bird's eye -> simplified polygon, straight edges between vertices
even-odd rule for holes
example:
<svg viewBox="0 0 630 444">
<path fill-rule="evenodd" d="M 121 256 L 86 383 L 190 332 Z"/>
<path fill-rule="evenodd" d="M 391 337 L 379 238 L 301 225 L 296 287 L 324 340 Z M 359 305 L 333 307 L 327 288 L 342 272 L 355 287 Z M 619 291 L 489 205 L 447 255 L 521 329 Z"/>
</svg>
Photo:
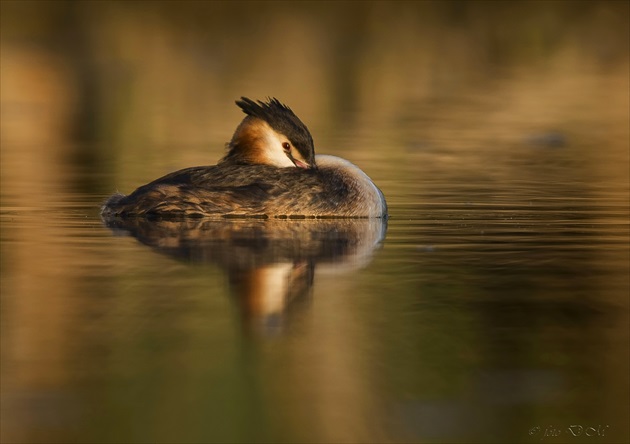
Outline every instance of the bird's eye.
<svg viewBox="0 0 630 444">
<path fill-rule="evenodd" d="M 283 144 L 282 142 L 282 146 L 285 151 L 289 152 L 291 147 L 289 143 L 288 142 L 284 142 Z"/>
</svg>

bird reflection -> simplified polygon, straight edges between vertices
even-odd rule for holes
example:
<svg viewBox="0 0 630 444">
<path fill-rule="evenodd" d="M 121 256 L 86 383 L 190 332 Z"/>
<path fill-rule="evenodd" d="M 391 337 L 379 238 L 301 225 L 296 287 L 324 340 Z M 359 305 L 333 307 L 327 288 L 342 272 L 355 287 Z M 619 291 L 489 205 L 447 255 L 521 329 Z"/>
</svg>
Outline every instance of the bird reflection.
<svg viewBox="0 0 630 444">
<path fill-rule="evenodd" d="M 314 269 L 313 261 L 302 261 L 278 263 L 247 270 L 232 270 L 229 274 L 230 289 L 238 302 L 246 326 L 261 328 L 268 332 L 279 330 L 284 324 L 285 317 L 292 313 L 310 301 L 310 296 L 313 283 Z"/>
<path fill-rule="evenodd" d="M 374 251 L 385 237 L 386 221 L 381 219 L 221 219 L 150 220 L 143 218 L 106 218 L 103 222 L 117 234 L 130 235 L 160 253 L 188 263 L 217 265 L 227 274 L 230 290 L 241 312 L 245 328 L 270 333 L 280 331 L 290 316 L 300 307 L 307 306 L 310 301 L 316 268 L 319 273 L 347 271 L 360 268 L 368 264 Z"/>
</svg>

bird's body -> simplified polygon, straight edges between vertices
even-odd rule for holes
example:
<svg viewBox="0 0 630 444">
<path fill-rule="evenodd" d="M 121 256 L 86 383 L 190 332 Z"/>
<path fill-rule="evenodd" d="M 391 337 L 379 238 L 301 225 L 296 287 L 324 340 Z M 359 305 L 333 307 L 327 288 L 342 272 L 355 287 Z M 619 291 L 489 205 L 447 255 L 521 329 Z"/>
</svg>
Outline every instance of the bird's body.
<svg viewBox="0 0 630 444">
<path fill-rule="evenodd" d="M 228 147 L 228 153 L 217 165 L 188 168 L 174 172 L 138 188 L 131 195 L 113 194 L 102 207 L 103 217 L 385 217 L 388 211 L 383 194 L 363 171 L 346 160 L 332 156 L 315 156 L 312 139 L 307 129 L 291 110 L 274 99 L 268 102 L 256 104 L 247 98 L 237 103 L 248 115 L 240 125 Z"/>
</svg>

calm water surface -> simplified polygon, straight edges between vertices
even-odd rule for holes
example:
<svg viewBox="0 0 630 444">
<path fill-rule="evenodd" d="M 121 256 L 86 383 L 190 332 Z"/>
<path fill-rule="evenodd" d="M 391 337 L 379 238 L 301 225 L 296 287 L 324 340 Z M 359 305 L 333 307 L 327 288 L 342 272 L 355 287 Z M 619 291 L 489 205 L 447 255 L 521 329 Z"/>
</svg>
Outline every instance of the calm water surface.
<svg viewBox="0 0 630 444">
<path fill-rule="evenodd" d="M 345 68 L 328 77 L 313 74 L 314 94 L 289 85 L 278 93 L 311 128 L 318 152 L 346 157 L 366 171 L 383 190 L 391 210 L 389 221 L 254 220 L 103 223 L 98 206 L 114 190 L 127 191 L 176 168 L 215 163 L 241 116 L 231 102 L 241 94 L 252 94 L 252 77 L 259 76 L 253 94 L 268 95 L 264 79 L 276 79 L 274 71 L 254 62 L 251 75 L 222 84 L 227 93 L 205 96 L 190 115 L 211 113 L 210 128 L 175 106 L 183 99 L 175 90 L 151 103 L 161 90 L 157 66 L 170 87 L 180 65 L 193 77 L 197 65 L 157 64 L 159 49 L 146 56 L 157 58 L 136 72 L 130 64 L 91 66 L 116 79 L 93 115 L 71 113 L 65 81 L 55 65 L 3 40 L 1 236 L 2 296 L 2 441 L 9 442 L 628 442 L 629 306 L 628 58 L 592 60 L 580 52 L 578 41 L 504 70 L 494 62 L 466 68 L 459 52 L 431 74 L 402 63 L 418 50 L 423 67 L 440 49 L 410 45 L 383 54 L 379 46 L 349 49 L 382 60 L 377 69 L 346 60 L 357 86 L 352 95 L 343 80 L 330 91 L 316 81 L 341 78 Z M 305 19 L 300 33 L 269 11 L 269 21 L 306 44 L 315 24 Z M 69 138 L 69 122 L 88 132 L 96 115 L 103 126 L 94 141 Z M 395 14 L 401 25 L 387 29 L 420 43 L 422 33 Z M 131 63 L 137 42 L 118 55 Z M 487 79 L 457 77 L 487 69 Z M 215 73 L 222 67 L 200 63 L 204 70 Z M 37 77 L 42 65 L 57 74 Z M 179 76 L 178 86 L 193 80 Z M 307 44 L 307 54 L 321 54 Z"/>
<path fill-rule="evenodd" d="M 58 193 L 45 210 L 25 207 L 9 194 L 2 200 L 3 420 L 17 441 L 97 442 L 322 441 L 471 441 L 522 442 L 552 426 L 564 430 L 574 424 L 599 428 L 615 439 L 627 437 L 628 210 L 624 183 L 604 182 L 593 185 L 572 176 L 574 166 L 548 166 L 562 158 L 569 149 L 524 148 L 535 158 L 527 169 L 547 168 L 561 180 L 510 178 L 501 184 L 461 183 L 448 175 L 420 174 L 415 164 L 358 162 L 380 180 L 390 202 L 392 217 L 386 225 L 379 221 L 318 221 L 139 222 L 107 229 L 100 221 L 97 208 L 104 195 L 84 193 Z M 414 182 L 398 178 L 418 174 Z"/>
</svg>

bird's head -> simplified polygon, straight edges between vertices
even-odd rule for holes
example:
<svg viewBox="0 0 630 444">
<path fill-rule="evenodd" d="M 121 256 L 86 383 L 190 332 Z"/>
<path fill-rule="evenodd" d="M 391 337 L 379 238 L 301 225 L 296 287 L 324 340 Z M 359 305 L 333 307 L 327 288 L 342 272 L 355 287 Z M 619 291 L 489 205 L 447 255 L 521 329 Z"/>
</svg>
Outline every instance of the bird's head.
<svg viewBox="0 0 630 444">
<path fill-rule="evenodd" d="M 314 144 L 310 133 L 305 124 L 295 115 L 291 109 L 274 98 L 268 99 L 267 102 L 256 101 L 243 97 L 235 102 L 243 111 L 247 115 L 237 128 L 228 146 L 228 152 L 223 161 L 229 161 L 246 164 L 266 164 L 281 167 L 315 168 Z"/>
</svg>

